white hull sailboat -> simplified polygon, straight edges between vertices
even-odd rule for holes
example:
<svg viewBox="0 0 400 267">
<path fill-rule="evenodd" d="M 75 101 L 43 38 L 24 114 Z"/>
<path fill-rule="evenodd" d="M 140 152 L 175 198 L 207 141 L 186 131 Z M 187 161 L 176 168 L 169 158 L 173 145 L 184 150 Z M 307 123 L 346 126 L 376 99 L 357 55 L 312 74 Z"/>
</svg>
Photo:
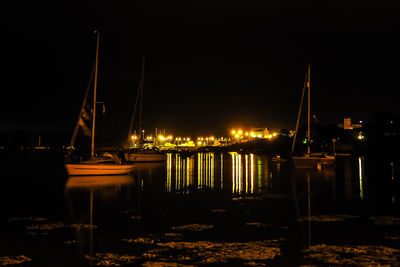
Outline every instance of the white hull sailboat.
<svg viewBox="0 0 400 267">
<path fill-rule="evenodd" d="M 125 157 L 128 162 L 158 162 L 165 161 L 166 159 L 166 154 L 160 152 L 156 152 L 151 150 L 147 151 L 148 150 L 139 150 L 141 151 L 133 152 L 129 152 L 125 153 Z"/>
<path fill-rule="evenodd" d="M 141 79 L 140 81 L 135 104 L 132 117 L 128 135 L 128 144 L 131 139 L 132 129 L 134 125 L 135 120 L 135 116 L 138 105 L 139 105 L 139 116 L 138 114 L 139 120 L 138 124 L 139 132 L 138 140 L 139 142 L 138 147 L 131 147 L 127 148 L 124 154 L 127 162 L 141 163 L 148 162 L 161 162 L 166 161 L 166 154 L 158 150 L 156 146 L 144 147 L 144 138 L 142 128 L 142 112 L 143 98 L 144 76 L 144 72 L 145 58 L 143 55 L 142 64 L 142 68 Z"/>
<path fill-rule="evenodd" d="M 311 137 L 310 122 L 310 66 L 308 66 L 308 71 L 306 77 L 301 99 L 301 101 L 298 115 L 296 127 L 295 134 L 292 146 L 292 154 L 294 151 L 294 147 L 296 139 L 298 128 L 303 101 L 306 87 L 307 87 L 308 91 L 308 119 L 307 140 L 307 153 L 301 156 L 295 156 L 291 157 L 294 167 L 299 168 L 311 168 L 325 166 L 331 166 L 335 164 L 335 157 L 327 155 L 323 153 L 311 153 L 310 144 Z"/>
<path fill-rule="evenodd" d="M 312 153 L 310 154 L 305 154 L 304 156 L 292 157 L 292 160 L 296 168 L 307 168 L 319 166 L 333 166 L 335 163 L 335 157 L 322 154 L 323 153 Z"/>
<path fill-rule="evenodd" d="M 134 169 L 134 165 L 128 164 L 119 165 L 109 162 L 111 163 L 86 163 L 70 164 L 66 164 L 67 173 L 71 176 L 102 175 L 118 175 L 130 173 Z"/>
<path fill-rule="evenodd" d="M 96 110 L 97 82 L 98 60 L 99 47 L 100 33 L 97 31 L 95 31 L 97 38 L 96 55 L 96 59 L 94 73 L 93 107 L 92 120 L 91 143 L 91 158 L 90 160 L 78 163 L 66 163 L 65 166 L 67 171 L 70 176 L 85 175 L 114 175 L 127 174 L 131 172 L 134 168 L 134 164 L 122 164 L 121 159 L 117 160 L 109 159 L 96 158 L 94 154 L 95 128 L 96 114 Z M 71 147 L 73 147 L 75 140 L 79 127 L 82 123 L 82 117 L 87 100 L 87 98 L 90 86 L 90 81 L 86 92 L 77 124 L 75 128 L 73 136 L 71 140 Z"/>
</svg>

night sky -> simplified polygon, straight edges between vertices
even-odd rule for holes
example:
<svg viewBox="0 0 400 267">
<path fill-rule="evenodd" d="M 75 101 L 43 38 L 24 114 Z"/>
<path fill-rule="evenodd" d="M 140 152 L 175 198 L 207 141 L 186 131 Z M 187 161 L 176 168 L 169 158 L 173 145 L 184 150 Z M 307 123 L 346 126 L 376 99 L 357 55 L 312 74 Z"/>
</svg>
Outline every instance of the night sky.
<svg viewBox="0 0 400 267">
<path fill-rule="evenodd" d="M 99 121 L 99 132 L 120 139 L 126 136 L 139 82 L 142 53 L 146 56 L 143 111 L 144 128 L 171 130 L 175 135 L 226 134 L 231 127 L 267 127 L 273 129 L 294 128 L 307 65 L 311 65 L 312 111 L 323 122 L 342 121 L 345 115 L 357 120 L 366 120 L 384 111 L 399 113 L 398 99 L 400 64 L 400 8 L 395 2 L 329 1 L 269 1 L 265 0 L 221 1 L 164 1 L 144 0 L 108 1 L 19 1 L 2 7 L 1 30 L 1 70 L 0 90 L 2 103 L 0 107 L 1 130 L 41 131 L 71 133 L 75 124 L 95 55 L 95 37 L 93 30 L 98 29 L 101 33 L 98 100 L 106 102 L 107 112 Z"/>
</svg>

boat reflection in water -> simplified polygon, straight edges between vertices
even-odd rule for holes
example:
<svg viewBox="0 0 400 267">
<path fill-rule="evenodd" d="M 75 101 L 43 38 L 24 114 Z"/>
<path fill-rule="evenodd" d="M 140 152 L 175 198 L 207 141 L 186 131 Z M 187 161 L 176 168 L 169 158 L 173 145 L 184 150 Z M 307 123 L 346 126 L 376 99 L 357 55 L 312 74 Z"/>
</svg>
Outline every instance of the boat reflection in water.
<svg viewBox="0 0 400 267">
<path fill-rule="evenodd" d="M 94 237 L 94 230 L 95 232 L 100 224 L 103 227 L 108 225 L 113 221 L 117 220 L 120 216 L 121 208 L 129 209 L 131 196 L 130 188 L 134 185 L 135 181 L 132 175 L 113 175 L 107 176 L 103 175 L 101 176 L 70 176 L 66 184 L 66 196 L 73 225 L 76 225 L 76 239 L 75 241 L 80 249 L 81 257 L 88 257 L 92 259 L 95 247 L 102 247 L 102 239 L 103 234 L 99 234 Z"/>
<path fill-rule="evenodd" d="M 72 176 L 67 180 L 66 187 L 67 193 L 76 190 L 83 190 L 94 191 L 104 189 L 108 187 L 115 187 L 119 188 L 124 185 L 133 184 L 133 175 L 110 175 L 106 176 L 104 175 L 101 176 Z"/>
</svg>

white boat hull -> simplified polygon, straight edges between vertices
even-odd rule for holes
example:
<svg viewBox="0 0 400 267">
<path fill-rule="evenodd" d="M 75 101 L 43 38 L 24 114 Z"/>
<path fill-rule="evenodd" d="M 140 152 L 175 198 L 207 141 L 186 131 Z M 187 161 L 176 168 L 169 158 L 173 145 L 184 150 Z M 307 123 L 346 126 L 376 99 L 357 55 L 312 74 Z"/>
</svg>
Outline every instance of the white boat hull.
<svg viewBox="0 0 400 267">
<path fill-rule="evenodd" d="M 292 159 L 293 163 L 296 168 L 309 168 L 321 166 L 333 166 L 335 163 L 335 158 L 333 157 L 323 157 L 325 158 L 308 156 L 304 156 L 302 157 L 292 157 Z"/>
<path fill-rule="evenodd" d="M 126 160 L 129 162 L 158 162 L 165 161 L 166 159 L 166 154 L 156 153 L 138 153 L 132 152 L 134 153 L 126 153 Z"/>
<path fill-rule="evenodd" d="M 89 164 L 81 163 L 79 164 L 67 164 L 65 165 L 68 173 L 70 176 L 83 175 L 114 175 L 127 174 L 131 172 L 134 168 L 134 165 L 130 164 L 125 165 L 111 164 Z"/>
</svg>

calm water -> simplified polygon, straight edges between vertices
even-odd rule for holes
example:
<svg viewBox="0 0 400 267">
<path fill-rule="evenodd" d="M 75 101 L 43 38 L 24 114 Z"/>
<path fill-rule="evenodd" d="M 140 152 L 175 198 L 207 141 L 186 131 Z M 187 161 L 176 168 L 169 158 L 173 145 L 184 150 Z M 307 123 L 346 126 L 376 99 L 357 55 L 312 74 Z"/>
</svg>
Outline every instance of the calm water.
<svg viewBox="0 0 400 267">
<path fill-rule="evenodd" d="M 199 153 L 190 157 L 182 157 L 178 154 L 169 154 L 166 163 L 140 163 L 132 175 L 88 177 L 71 177 L 66 181 L 60 202 L 54 201 L 49 212 L 20 216 L 16 213 L 12 216 L 3 216 L 0 249 L 0 265 L 15 263 L 38 266 L 116 266 L 120 265 L 173 266 L 215 264 L 263 266 L 268 265 L 296 265 L 317 263 L 332 264 L 339 259 L 340 263 L 363 264 L 385 263 L 395 265 L 399 261 L 400 235 L 400 219 L 395 216 L 368 217 L 368 201 L 374 198 L 367 195 L 365 158 L 339 157 L 336 168 L 293 169 L 287 161 L 276 162 L 264 155 L 229 153 Z M 394 206 L 397 200 L 396 190 L 383 194 Z M 393 167 L 389 179 L 395 180 L 396 171 Z M 387 251 L 386 255 L 376 255 L 379 250 Z M 25 204 L 36 198 L 25 199 Z M 357 253 L 362 256 L 353 259 Z"/>
</svg>

